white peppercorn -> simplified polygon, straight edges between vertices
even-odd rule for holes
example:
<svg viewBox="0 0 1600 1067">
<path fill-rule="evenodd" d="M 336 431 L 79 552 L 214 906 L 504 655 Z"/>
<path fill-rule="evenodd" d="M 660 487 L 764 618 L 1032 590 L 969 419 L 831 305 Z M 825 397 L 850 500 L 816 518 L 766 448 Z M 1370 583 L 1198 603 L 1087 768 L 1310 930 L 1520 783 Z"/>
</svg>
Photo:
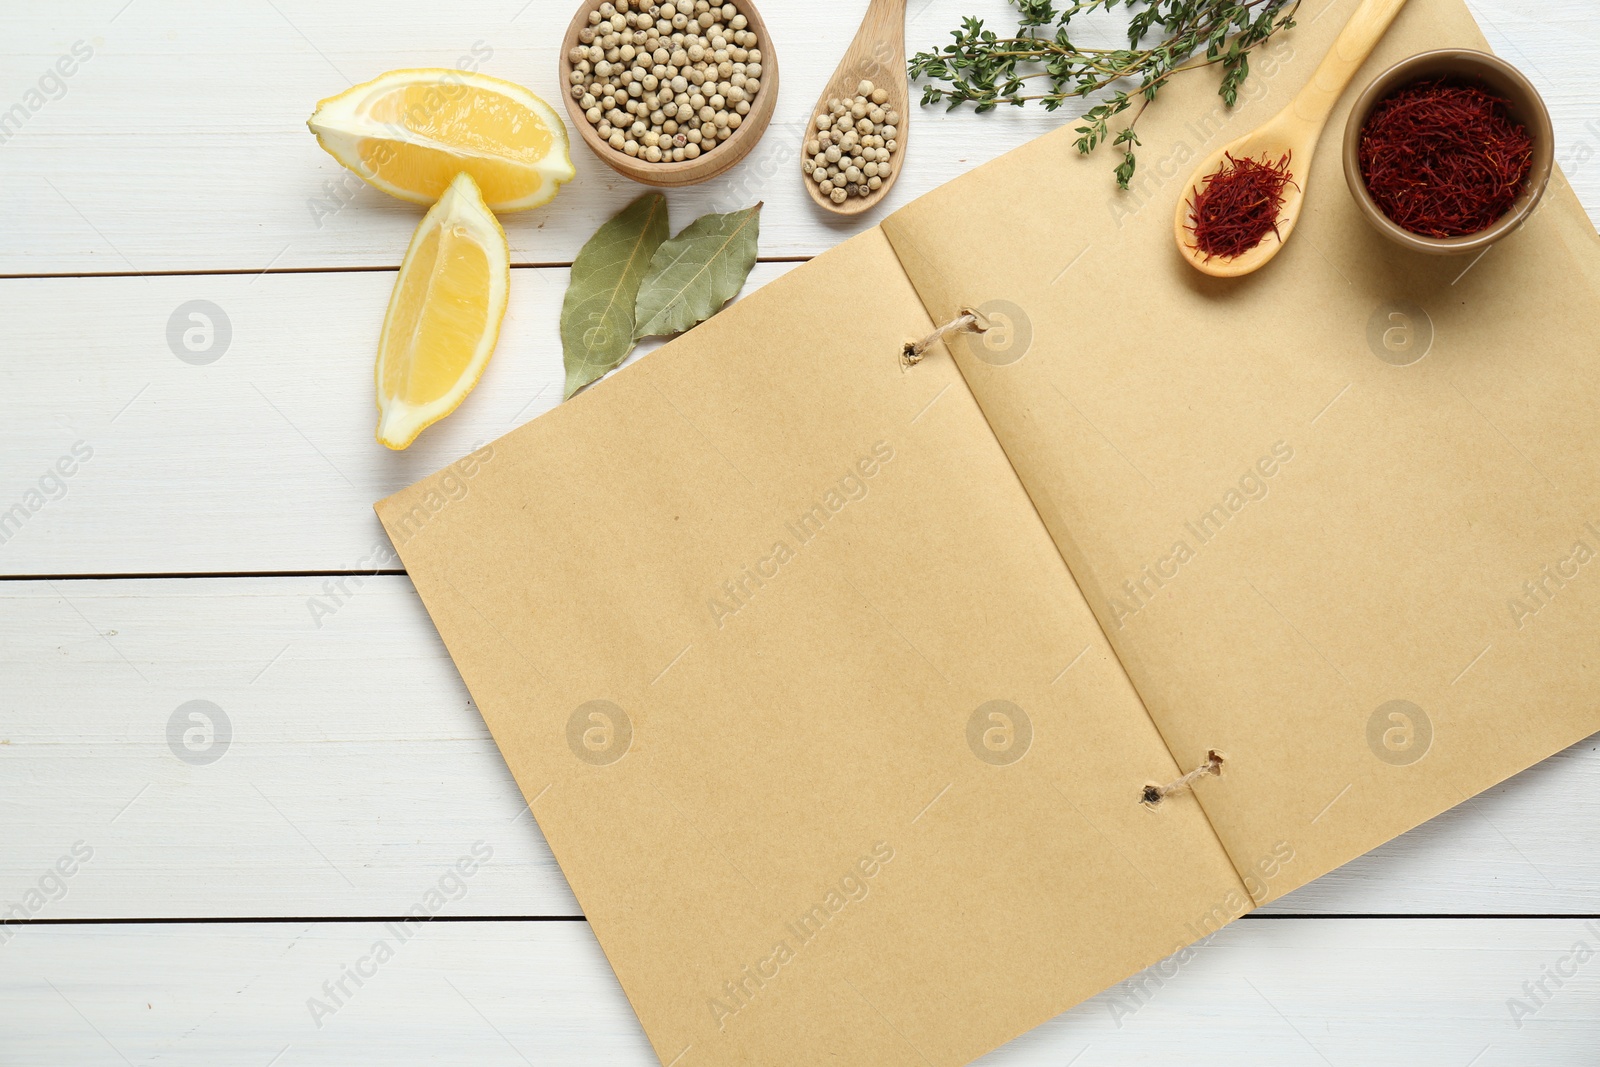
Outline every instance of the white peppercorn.
<svg viewBox="0 0 1600 1067">
<path fill-rule="evenodd" d="M 816 184 L 819 193 L 835 204 L 843 204 L 853 197 L 864 197 L 883 188 L 893 172 L 891 157 L 897 149 L 899 112 L 891 106 L 889 92 L 868 80 L 861 80 L 853 96 L 830 98 L 812 124 L 816 132 L 806 143 L 801 167 L 808 180 Z M 750 48 L 743 87 L 748 93 L 759 72 L 759 52 Z"/>
<path fill-rule="evenodd" d="M 741 128 L 761 87 L 761 42 L 748 16 L 733 3 L 714 4 L 707 0 L 607 0 L 593 7 L 567 55 L 571 93 L 580 113 L 609 148 L 649 163 L 694 160 Z M 831 116 L 807 145 L 808 164 L 828 147 L 819 136 L 834 126 Z"/>
</svg>

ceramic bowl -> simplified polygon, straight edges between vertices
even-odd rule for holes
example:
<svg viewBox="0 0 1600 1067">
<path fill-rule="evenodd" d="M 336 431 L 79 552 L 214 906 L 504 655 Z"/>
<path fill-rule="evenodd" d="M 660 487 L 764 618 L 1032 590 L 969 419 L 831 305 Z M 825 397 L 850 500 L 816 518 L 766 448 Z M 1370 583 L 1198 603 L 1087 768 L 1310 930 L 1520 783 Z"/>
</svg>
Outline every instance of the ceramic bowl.
<svg viewBox="0 0 1600 1067">
<path fill-rule="evenodd" d="M 1452 49 L 1418 54 L 1384 71 L 1363 91 L 1353 107 L 1346 130 L 1343 149 L 1344 168 L 1349 188 L 1364 216 L 1381 233 L 1404 248 L 1432 255 L 1461 255 L 1483 250 L 1517 230 L 1535 210 L 1549 184 L 1554 169 L 1554 133 L 1550 115 L 1539 93 L 1520 71 L 1493 55 L 1479 51 Z M 1376 107 L 1395 92 L 1412 83 L 1443 77 L 1477 84 L 1509 102 L 1511 117 L 1523 125 L 1533 137 L 1533 163 L 1524 190 L 1509 212 L 1488 229 L 1462 238 L 1436 239 L 1412 233 L 1391 221 L 1369 194 L 1360 169 L 1359 150 L 1362 130 Z"/>
</svg>

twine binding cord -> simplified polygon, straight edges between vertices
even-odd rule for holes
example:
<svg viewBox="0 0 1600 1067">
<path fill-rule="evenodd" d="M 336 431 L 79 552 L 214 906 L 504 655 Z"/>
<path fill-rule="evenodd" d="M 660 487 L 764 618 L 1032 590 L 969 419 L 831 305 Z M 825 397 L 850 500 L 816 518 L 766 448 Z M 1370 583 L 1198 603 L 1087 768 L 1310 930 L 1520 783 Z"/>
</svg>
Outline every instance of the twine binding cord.
<svg viewBox="0 0 1600 1067">
<path fill-rule="evenodd" d="M 1142 802 L 1152 806 L 1159 804 L 1166 797 L 1192 790 L 1195 783 L 1203 777 L 1212 776 L 1220 777 L 1224 759 L 1215 749 L 1207 753 L 1207 762 L 1173 782 L 1164 786 L 1148 785 L 1143 789 Z"/>
<path fill-rule="evenodd" d="M 959 317 L 939 327 L 919 342 L 907 342 L 902 351 L 902 362 L 907 367 L 913 367 L 920 363 L 926 355 L 927 350 L 950 334 L 970 332 L 981 333 L 989 329 L 989 321 L 972 307 L 963 307 Z"/>
</svg>

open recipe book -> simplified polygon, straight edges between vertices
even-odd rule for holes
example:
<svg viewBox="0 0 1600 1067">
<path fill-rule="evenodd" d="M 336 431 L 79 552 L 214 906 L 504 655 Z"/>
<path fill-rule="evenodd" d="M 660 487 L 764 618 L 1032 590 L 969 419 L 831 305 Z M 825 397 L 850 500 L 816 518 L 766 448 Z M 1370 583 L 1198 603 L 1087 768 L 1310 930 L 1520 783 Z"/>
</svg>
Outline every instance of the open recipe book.
<svg viewBox="0 0 1600 1067">
<path fill-rule="evenodd" d="M 1305 80 L 1356 2 L 1342 0 L 1264 52 L 1238 109 L 1223 108 L 1205 74 L 1175 82 L 1142 124 L 1142 177 L 1128 194 L 1114 190 L 1104 158 L 1079 159 L 1070 125 L 934 192 L 534 422 L 378 506 L 378 512 L 664 1064 L 961 1064 L 1600 728 L 1600 315 L 1595 231 L 1561 178 L 1528 226 L 1478 261 L 1420 258 L 1389 245 L 1362 221 L 1339 173 L 1337 114 L 1309 178 L 1311 197 L 1291 245 L 1259 276 L 1227 283 L 1195 274 L 1172 249 L 1171 214 L 1195 160 L 1276 111 Z M 1411 0 L 1367 69 L 1437 46 L 1486 47 L 1461 0 Z M 970 305 L 992 324 L 905 368 L 900 349 Z M 1152 805 L 1143 793 L 1206 764 L 1215 751 L 1222 771 Z"/>
</svg>

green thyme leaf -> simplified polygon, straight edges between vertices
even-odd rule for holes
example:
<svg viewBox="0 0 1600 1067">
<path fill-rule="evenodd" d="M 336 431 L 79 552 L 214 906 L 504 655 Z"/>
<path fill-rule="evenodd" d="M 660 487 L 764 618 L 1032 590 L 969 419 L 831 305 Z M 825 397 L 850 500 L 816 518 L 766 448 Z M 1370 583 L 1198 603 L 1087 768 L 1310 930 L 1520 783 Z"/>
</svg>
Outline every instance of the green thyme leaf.
<svg viewBox="0 0 1600 1067">
<path fill-rule="evenodd" d="M 946 102 L 950 110 L 968 102 L 981 114 L 1004 104 L 1019 106 L 1034 100 L 1053 112 L 1069 100 L 1111 93 L 1083 114 L 1076 146 L 1086 155 L 1103 143 L 1138 146 L 1137 138 L 1124 138 L 1172 75 L 1201 66 L 1222 65 L 1219 93 L 1228 106 L 1234 106 L 1248 74 L 1250 50 L 1292 26 L 1301 0 L 1063 0 L 1059 11 L 1054 0 L 1009 0 L 1019 16 L 1016 35 L 1004 36 L 986 28 L 981 18 L 967 17 L 951 35 L 955 43 L 910 57 L 910 77 L 924 82 L 922 103 Z M 1109 12 L 1120 7 L 1131 12 L 1127 49 L 1078 47 L 1068 35 L 1074 18 L 1093 12 Z M 1117 181 L 1126 189 L 1137 168 L 1135 152 L 1127 147 L 1116 170 Z M 1109 123 L 1135 107 L 1129 91 L 1112 88 L 1134 81 L 1139 103 L 1114 135 Z M 1159 38 L 1152 47 L 1144 43 L 1151 36 Z"/>
</svg>

